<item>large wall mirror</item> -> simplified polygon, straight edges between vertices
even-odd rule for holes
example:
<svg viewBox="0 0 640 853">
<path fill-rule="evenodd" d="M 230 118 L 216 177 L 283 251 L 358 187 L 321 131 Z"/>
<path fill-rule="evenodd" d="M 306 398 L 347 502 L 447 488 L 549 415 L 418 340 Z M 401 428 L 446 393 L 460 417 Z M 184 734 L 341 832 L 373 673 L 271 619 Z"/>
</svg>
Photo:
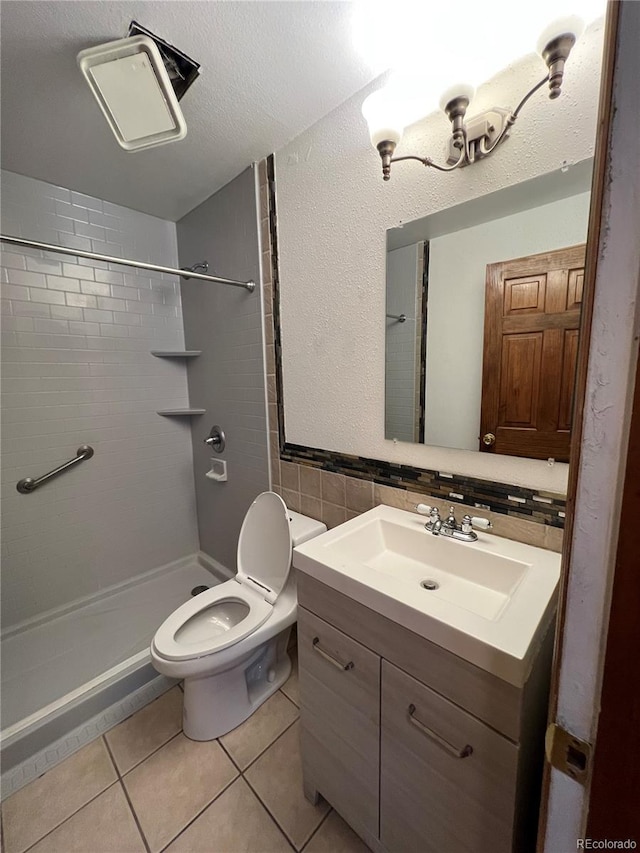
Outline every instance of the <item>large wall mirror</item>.
<svg viewBox="0 0 640 853">
<path fill-rule="evenodd" d="M 523 182 L 387 231 L 385 390 L 385 438 L 444 447 L 568 462 L 571 419 L 592 169 L 591 158 L 557 172 Z"/>
</svg>

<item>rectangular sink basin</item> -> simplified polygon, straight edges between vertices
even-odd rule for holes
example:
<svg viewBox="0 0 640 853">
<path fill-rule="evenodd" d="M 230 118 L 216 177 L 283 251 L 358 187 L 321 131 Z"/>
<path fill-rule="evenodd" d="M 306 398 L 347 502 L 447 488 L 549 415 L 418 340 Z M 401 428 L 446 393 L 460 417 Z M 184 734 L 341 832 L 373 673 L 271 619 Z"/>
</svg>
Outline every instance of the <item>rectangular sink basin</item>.
<svg viewBox="0 0 640 853">
<path fill-rule="evenodd" d="M 476 542 L 469 543 L 435 535 L 425 530 L 425 517 L 387 506 L 380 506 L 294 549 L 293 564 L 298 569 L 469 661 L 517 686 L 525 684 L 533 655 L 553 616 L 560 570 L 560 554 L 480 532 Z"/>
<path fill-rule="evenodd" d="M 496 619 L 525 575 L 528 565 L 520 561 L 480 550 L 461 549 L 455 540 L 429 534 L 430 540 L 425 543 L 424 521 L 420 527 L 408 529 L 383 517 L 375 522 L 363 525 L 350 532 L 346 531 L 332 543 L 326 545 L 327 552 L 337 557 L 350 557 L 377 571 L 389 575 L 414 590 L 416 595 L 429 594 L 488 619 Z"/>
</svg>

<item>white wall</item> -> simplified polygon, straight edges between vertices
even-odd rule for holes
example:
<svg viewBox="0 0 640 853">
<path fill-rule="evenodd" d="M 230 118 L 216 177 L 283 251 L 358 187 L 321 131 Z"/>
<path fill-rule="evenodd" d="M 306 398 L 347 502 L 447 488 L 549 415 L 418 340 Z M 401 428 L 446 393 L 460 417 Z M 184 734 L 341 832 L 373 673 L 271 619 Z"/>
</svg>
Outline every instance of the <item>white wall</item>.
<svg viewBox="0 0 640 853">
<path fill-rule="evenodd" d="M 416 357 L 416 336 L 420 329 L 421 317 L 416 316 L 417 308 L 421 301 L 417 299 L 419 284 L 419 264 L 418 249 L 422 247 L 422 242 L 387 252 L 387 279 L 386 314 L 398 316 L 404 314 L 406 318 L 403 322 L 385 316 L 386 335 L 385 376 L 385 436 L 405 441 L 417 440 L 416 427 L 417 386 L 418 380 Z"/>
<path fill-rule="evenodd" d="M 485 296 L 485 273 L 487 264 L 575 245 L 586 241 L 590 193 L 582 194 L 430 240 L 429 250 L 429 287 L 427 327 L 425 443 L 445 447 L 477 450 L 480 426 Z"/>
<path fill-rule="evenodd" d="M 379 155 L 369 145 L 366 125 L 360 111 L 363 98 L 380 83 L 352 98 L 276 154 L 277 175 L 281 311 L 286 435 L 289 442 L 423 467 L 557 491 L 566 489 L 566 465 L 548 466 L 546 462 L 391 442 L 384 439 L 385 230 L 401 223 L 560 168 L 565 161 L 579 161 L 593 155 L 596 121 L 603 24 L 591 25 L 568 60 L 562 97 L 552 102 L 540 92 L 526 105 L 509 139 L 493 157 L 451 174 L 436 173 L 411 162 L 393 165 L 391 182 L 382 182 Z M 545 70 L 533 53 L 478 89 L 471 113 L 499 104 L 513 106 Z M 397 153 L 427 153 L 442 160 L 449 128 L 445 115 L 436 114 L 409 129 Z"/>
<path fill-rule="evenodd" d="M 187 404 L 187 376 L 183 364 L 151 357 L 150 350 L 184 348 L 178 283 L 175 279 L 89 261 L 2 245 L 3 332 L 2 431 L 2 620 L 5 627 L 88 595 L 198 550 L 189 421 L 159 417 L 155 410 Z M 12 173 L 2 172 L 2 229 L 8 234 L 177 267 L 176 224 Z M 77 448 L 84 443 L 94 446 L 95 456 L 31 494 L 19 495 L 14 484 L 26 475 L 38 476 L 76 455 Z"/>
</svg>

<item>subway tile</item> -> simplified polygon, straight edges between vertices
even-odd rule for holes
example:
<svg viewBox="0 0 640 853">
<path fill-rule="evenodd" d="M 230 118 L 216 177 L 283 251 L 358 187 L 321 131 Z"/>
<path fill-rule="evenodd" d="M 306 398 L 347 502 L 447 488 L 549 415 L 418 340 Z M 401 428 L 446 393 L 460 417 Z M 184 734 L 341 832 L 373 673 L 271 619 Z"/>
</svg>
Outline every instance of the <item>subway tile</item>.
<svg viewBox="0 0 640 853">
<path fill-rule="evenodd" d="M 2 296 L 7 299 L 20 300 L 26 301 L 29 300 L 29 290 L 27 287 L 3 283 L 1 289 Z"/>
<path fill-rule="evenodd" d="M 38 302 L 13 302 L 13 312 L 15 316 L 19 316 L 42 317 L 46 318 L 51 316 L 49 305 Z M 8 341 L 3 340 L 4 345 L 9 346 Z"/>
<path fill-rule="evenodd" d="M 8 277 L 11 284 L 42 288 L 46 287 L 46 281 L 45 277 L 41 272 L 37 272 L 14 269 L 8 270 Z"/>
<path fill-rule="evenodd" d="M 84 308 L 96 308 L 97 304 L 96 297 L 84 294 L 68 293 L 66 295 L 66 303 L 68 306 Z"/>
<path fill-rule="evenodd" d="M 76 264 L 64 262 L 62 266 L 63 270 L 63 276 L 66 277 L 82 279 L 88 280 L 93 278 L 93 270 L 89 267 Z"/>
<path fill-rule="evenodd" d="M 0 264 L 5 267 L 15 269 L 26 269 L 26 258 L 24 255 L 2 250 L 0 253 Z"/>
<path fill-rule="evenodd" d="M 62 266 L 60 261 L 55 261 L 42 258 L 31 257 L 27 256 L 26 261 L 27 270 L 48 275 L 60 275 L 61 273 Z"/>
<path fill-rule="evenodd" d="M 97 297 L 108 297 L 110 294 L 110 288 L 109 284 L 102 282 L 98 282 L 91 280 L 82 280 L 80 283 L 80 288 L 82 293 L 95 295 Z"/>
<path fill-rule="evenodd" d="M 76 279 L 47 275 L 46 278 L 47 288 L 54 290 L 59 290 L 67 292 L 80 292 L 80 281 Z"/>
<path fill-rule="evenodd" d="M 86 308 L 84 311 L 84 319 L 89 322 L 108 323 L 113 321 L 113 314 L 109 311 Z"/>
<path fill-rule="evenodd" d="M 65 304 L 65 296 L 64 292 L 52 290 L 42 290 L 38 288 L 29 288 L 31 302 L 36 302 L 50 304 Z"/>
</svg>

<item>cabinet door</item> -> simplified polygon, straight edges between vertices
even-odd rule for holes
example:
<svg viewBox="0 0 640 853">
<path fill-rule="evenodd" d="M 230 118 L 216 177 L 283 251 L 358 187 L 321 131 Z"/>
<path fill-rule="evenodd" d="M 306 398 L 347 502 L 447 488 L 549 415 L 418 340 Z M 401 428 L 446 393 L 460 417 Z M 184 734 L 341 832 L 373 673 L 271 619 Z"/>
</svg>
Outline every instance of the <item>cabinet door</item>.
<svg viewBox="0 0 640 853">
<path fill-rule="evenodd" d="M 382 697 L 380 838 L 386 849 L 394 853 L 505 853 L 511 850 L 514 815 L 518 747 L 458 707 L 388 662 L 382 661 Z"/>
<path fill-rule="evenodd" d="M 299 608 L 298 623 L 299 683 L 300 692 L 301 746 L 305 792 L 309 794 L 320 793 L 358 833 L 364 836 L 378 837 L 379 808 L 379 733 L 380 657 L 303 608 Z"/>
</svg>

